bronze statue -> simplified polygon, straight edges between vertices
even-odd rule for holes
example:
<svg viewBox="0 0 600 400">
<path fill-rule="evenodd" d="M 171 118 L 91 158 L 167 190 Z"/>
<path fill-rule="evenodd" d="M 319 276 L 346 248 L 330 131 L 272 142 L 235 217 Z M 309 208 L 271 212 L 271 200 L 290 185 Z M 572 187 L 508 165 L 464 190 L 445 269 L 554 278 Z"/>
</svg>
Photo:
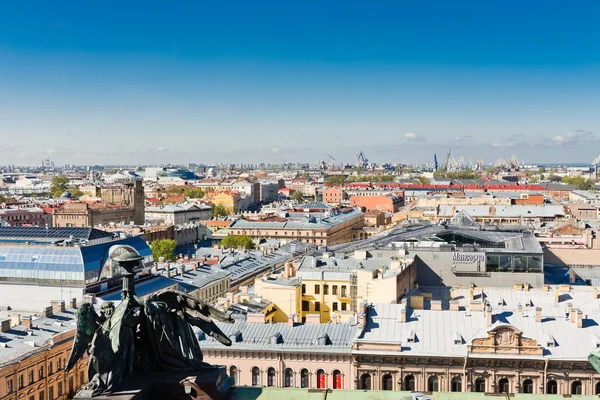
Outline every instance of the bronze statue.
<svg viewBox="0 0 600 400">
<path fill-rule="evenodd" d="M 88 382 L 82 389 L 86 390 L 91 397 L 110 393 L 126 378 L 138 372 L 192 371 L 198 374 L 217 368 L 203 362 L 201 349 L 191 326 L 196 326 L 225 345 L 230 347 L 231 341 L 215 324 L 211 318 L 226 322 L 233 322 L 231 316 L 216 309 L 199 300 L 179 291 L 165 291 L 151 296 L 144 301 L 135 296 L 134 277 L 133 270 L 142 258 L 132 253 L 117 258 L 120 266 L 126 271 L 123 275 L 122 301 L 116 308 L 112 302 L 102 304 L 99 316 L 91 304 L 83 304 L 77 314 L 77 331 L 70 356 L 65 368 L 68 372 L 87 351 L 90 356 L 88 367 Z"/>
</svg>

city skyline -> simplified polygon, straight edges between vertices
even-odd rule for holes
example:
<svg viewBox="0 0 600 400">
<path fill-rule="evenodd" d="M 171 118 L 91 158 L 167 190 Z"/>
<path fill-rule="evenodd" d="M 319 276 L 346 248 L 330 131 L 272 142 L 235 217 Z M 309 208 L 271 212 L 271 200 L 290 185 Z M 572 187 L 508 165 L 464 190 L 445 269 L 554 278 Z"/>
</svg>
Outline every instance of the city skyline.
<svg viewBox="0 0 600 400">
<path fill-rule="evenodd" d="M 524 163 L 591 162 L 600 151 L 600 129 L 597 114 L 600 55 L 593 50 L 600 31 L 593 19 L 600 6 L 591 3 L 577 9 L 557 3 L 521 4 L 516 2 L 460 3 L 431 2 L 425 5 L 390 2 L 369 6 L 353 3 L 305 4 L 305 9 L 278 3 L 219 5 L 184 3 L 178 9 L 161 7 L 157 3 L 103 4 L 99 6 L 69 2 L 58 5 L 39 4 L 32 10 L 20 4 L 6 5 L 0 18 L 0 129 L 0 156 L 5 164 L 37 165 L 47 157 L 61 164 L 266 163 L 306 161 L 314 164 L 329 154 L 350 164 L 361 149 L 374 162 L 431 163 L 436 152 L 440 163 L 450 148 L 455 156 L 492 162 L 515 155 Z"/>
</svg>

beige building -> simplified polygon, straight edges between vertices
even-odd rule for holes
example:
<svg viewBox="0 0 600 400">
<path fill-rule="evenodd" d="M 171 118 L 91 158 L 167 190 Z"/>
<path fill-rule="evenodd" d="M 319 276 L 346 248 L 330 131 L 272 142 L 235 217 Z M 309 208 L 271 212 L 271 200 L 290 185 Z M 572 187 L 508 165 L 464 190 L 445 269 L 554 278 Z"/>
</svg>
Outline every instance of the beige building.
<svg viewBox="0 0 600 400">
<path fill-rule="evenodd" d="M 128 224 L 135 221 L 135 211 L 134 207 L 120 204 L 96 203 L 66 203 L 62 209 L 56 209 L 53 214 L 53 227 L 89 227 L 122 223 Z"/>
<path fill-rule="evenodd" d="M 79 189 L 89 196 L 98 197 L 105 203 L 110 204 L 123 204 L 134 208 L 134 216 L 133 220 L 136 225 L 143 225 L 145 222 L 145 197 L 143 184 L 141 180 L 130 180 L 130 181 L 117 184 L 105 185 L 100 186 L 94 185 L 83 186 Z"/>
<path fill-rule="evenodd" d="M 72 370 L 67 373 L 64 369 L 71 350 L 72 342 L 75 333 L 74 326 L 74 319 L 72 310 L 65 310 L 65 302 L 56 302 L 53 306 L 45 308 L 40 315 L 27 315 L 15 313 L 8 315 L 4 314 L 5 319 L 0 318 L 1 322 L 1 336 L 0 343 L 4 344 L 0 349 L 0 399 L 7 400 L 31 399 L 38 400 L 64 400 L 72 398 L 72 396 L 86 380 L 87 356 L 79 361 Z"/>
</svg>

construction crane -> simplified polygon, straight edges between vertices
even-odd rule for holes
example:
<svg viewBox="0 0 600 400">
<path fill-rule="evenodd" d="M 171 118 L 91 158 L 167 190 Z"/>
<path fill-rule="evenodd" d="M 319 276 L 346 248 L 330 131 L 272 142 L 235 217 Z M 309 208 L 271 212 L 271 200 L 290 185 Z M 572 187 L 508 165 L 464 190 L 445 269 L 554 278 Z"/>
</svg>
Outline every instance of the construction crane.
<svg viewBox="0 0 600 400">
<path fill-rule="evenodd" d="M 321 161 L 318 164 L 321 170 L 327 170 L 328 168 L 328 164 L 332 161 L 336 161 L 334 157 L 330 155 L 328 155 L 328 157 Z"/>
<path fill-rule="evenodd" d="M 365 169 L 369 168 L 369 161 L 366 157 L 362 151 L 361 151 L 357 154 L 356 159 L 356 164 L 359 169 Z"/>
<path fill-rule="evenodd" d="M 438 154 L 434 153 L 434 171 L 437 171 L 438 169 L 438 164 L 437 155 Z"/>
<path fill-rule="evenodd" d="M 444 165 L 444 169 L 447 171 L 456 171 L 460 170 L 460 165 L 453 156 L 450 149 L 446 157 L 446 159 Z"/>
</svg>

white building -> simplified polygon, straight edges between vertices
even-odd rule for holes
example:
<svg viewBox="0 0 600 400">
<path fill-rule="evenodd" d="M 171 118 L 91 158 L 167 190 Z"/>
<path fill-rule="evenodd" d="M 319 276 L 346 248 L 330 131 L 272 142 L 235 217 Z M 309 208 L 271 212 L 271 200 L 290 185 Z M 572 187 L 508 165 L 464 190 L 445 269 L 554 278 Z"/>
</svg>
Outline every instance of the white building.
<svg viewBox="0 0 600 400">
<path fill-rule="evenodd" d="M 212 207 L 205 205 L 190 205 L 185 204 L 181 205 L 171 205 L 156 207 L 147 207 L 145 213 L 147 222 L 158 224 L 178 225 L 193 222 L 197 222 L 201 220 L 207 220 L 212 218 Z"/>
</svg>

